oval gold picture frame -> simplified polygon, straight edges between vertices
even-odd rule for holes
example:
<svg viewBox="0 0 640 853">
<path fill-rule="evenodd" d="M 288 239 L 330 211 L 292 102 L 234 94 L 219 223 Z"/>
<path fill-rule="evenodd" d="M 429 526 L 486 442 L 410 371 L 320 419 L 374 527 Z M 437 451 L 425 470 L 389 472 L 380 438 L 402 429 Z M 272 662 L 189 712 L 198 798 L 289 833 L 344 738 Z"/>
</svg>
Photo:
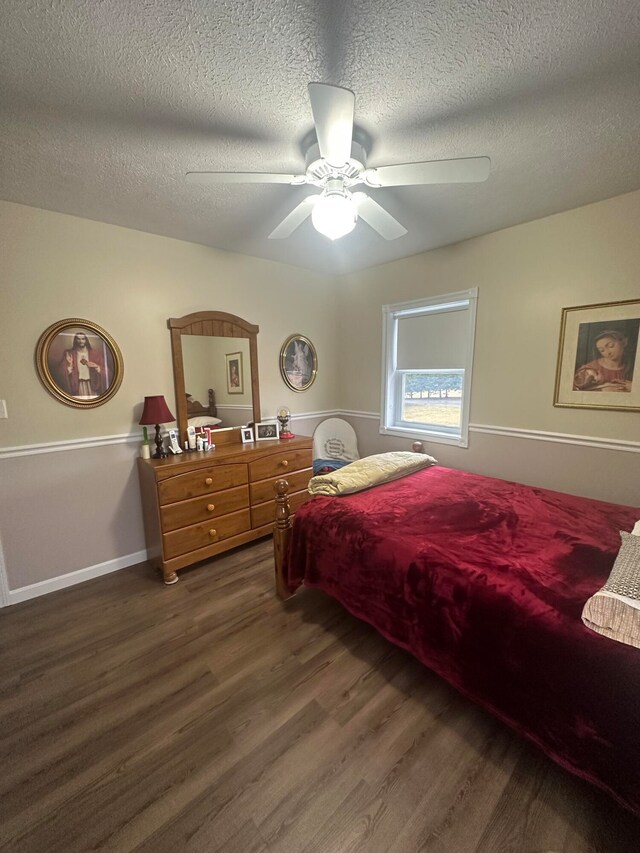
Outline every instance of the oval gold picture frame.
<svg viewBox="0 0 640 853">
<path fill-rule="evenodd" d="M 292 390 L 298 392 L 307 390 L 314 383 L 317 373 L 317 354 L 314 346 L 308 338 L 300 334 L 294 334 L 287 338 L 282 346 L 280 354 L 280 371 L 285 384 Z"/>
<path fill-rule="evenodd" d="M 123 380 L 123 359 L 118 345 L 106 331 L 93 322 L 78 318 L 70 318 L 54 323 L 41 335 L 36 348 L 36 366 L 39 377 L 46 390 L 62 403 L 77 408 L 93 408 L 104 404 L 115 395 Z"/>
</svg>

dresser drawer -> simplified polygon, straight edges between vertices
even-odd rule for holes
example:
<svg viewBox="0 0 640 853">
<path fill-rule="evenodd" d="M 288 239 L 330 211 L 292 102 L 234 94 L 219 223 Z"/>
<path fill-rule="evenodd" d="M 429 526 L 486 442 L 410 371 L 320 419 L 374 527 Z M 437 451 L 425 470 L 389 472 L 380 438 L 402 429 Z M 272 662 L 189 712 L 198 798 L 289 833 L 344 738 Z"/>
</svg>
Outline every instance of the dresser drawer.
<svg viewBox="0 0 640 853">
<path fill-rule="evenodd" d="M 208 495 L 218 491 L 242 485 L 247 483 L 247 465 L 243 463 L 208 467 L 187 473 L 180 474 L 162 481 L 158 485 L 159 503 L 164 505 L 203 495 Z"/>
<path fill-rule="evenodd" d="M 252 528 L 256 528 L 265 525 L 275 523 L 276 504 L 275 499 L 256 506 L 252 506 L 251 511 Z M 304 502 L 312 497 L 307 491 L 302 491 L 289 495 L 289 501 L 292 513 L 296 511 Z"/>
<path fill-rule="evenodd" d="M 249 506 L 249 492 L 247 484 L 224 491 L 161 507 L 160 511 L 163 531 L 167 532 L 234 512 L 238 510 Z"/>
<path fill-rule="evenodd" d="M 234 513 L 167 533 L 163 535 L 163 548 L 166 560 L 176 557 L 221 541 L 250 529 L 250 512 L 248 508 Z"/>
<path fill-rule="evenodd" d="M 272 477 L 280 477 L 285 476 L 287 472 L 311 467 L 312 459 L 311 449 L 293 450 L 288 451 L 285 446 L 277 452 L 249 464 L 249 481 L 253 482 Z"/>
<path fill-rule="evenodd" d="M 282 478 L 286 479 L 289 485 L 289 492 L 293 493 L 307 488 L 309 481 L 312 476 L 312 469 L 308 468 L 303 470 L 289 473 L 284 473 L 278 477 L 253 483 L 249 486 L 252 505 L 259 504 L 269 500 L 273 500 L 275 496 L 274 485 L 277 480 Z"/>
</svg>

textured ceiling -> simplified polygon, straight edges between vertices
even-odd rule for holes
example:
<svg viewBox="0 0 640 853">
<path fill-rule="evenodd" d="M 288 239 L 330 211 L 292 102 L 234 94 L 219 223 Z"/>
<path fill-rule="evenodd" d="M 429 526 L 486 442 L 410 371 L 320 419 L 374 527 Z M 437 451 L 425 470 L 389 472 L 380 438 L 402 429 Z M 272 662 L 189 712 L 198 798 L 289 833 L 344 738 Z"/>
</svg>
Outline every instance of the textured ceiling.
<svg viewBox="0 0 640 853">
<path fill-rule="evenodd" d="M 385 262 L 640 188 L 640 3 L 636 0 L 426 0 L 9 0 L 2 0 L 0 11 L 0 198 L 329 272 L 345 272 Z M 387 188 L 370 191 L 409 231 L 404 237 L 387 243 L 361 221 L 350 235 L 332 244 L 306 223 L 286 241 L 269 241 L 266 236 L 310 190 L 280 185 L 193 186 L 183 179 L 188 170 L 303 172 L 302 141 L 313 127 L 306 86 L 311 80 L 347 86 L 356 93 L 356 128 L 368 151 L 368 166 L 488 154 L 493 163 L 489 180 L 482 184 Z"/>
</svg>

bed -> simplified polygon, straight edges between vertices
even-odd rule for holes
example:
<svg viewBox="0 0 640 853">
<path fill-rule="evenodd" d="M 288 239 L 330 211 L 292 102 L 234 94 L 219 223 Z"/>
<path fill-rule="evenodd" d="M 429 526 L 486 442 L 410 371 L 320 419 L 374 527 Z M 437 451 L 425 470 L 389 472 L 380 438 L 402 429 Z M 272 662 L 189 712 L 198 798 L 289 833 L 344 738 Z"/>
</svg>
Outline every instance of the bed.
<svg viewBox="0 0 640 853">
<path fill-rule="evenodd" d="M 275 543 L 277 588 L 280 596 L 292 595 L 301 584 L 321 589 L 340 601 L 352 614 L 374 626 L 383 636 L 405 649 L 467 696 L 542 748 L 556 763 L 608 792 L 622 805 L 640 815 L 640 650 L 596 634 L 581 623 L 583 604 L 606 582 L 620 545 L 620 530 L 631 531 L 640 514 L 639 508 L 610 504 L 436 466 L 358 493 L 337 497 L 315 496 L 298 509 L 292 526 L 287 513 L 286 481 L 278 481 Z"/>
<path fill-rule="evenodd" d="M 208 391 L 208 403 L 206 406 L 196 400 L 188 393 L 186 393 L 188 426 L 193 426 L 197 433 L 204 432 L 207 428 L 211 429 L 218 428 L 222 421 L 217 416 L 217 408 L 215 398 L 215 392 L 211 387 Z"/>
</svg>

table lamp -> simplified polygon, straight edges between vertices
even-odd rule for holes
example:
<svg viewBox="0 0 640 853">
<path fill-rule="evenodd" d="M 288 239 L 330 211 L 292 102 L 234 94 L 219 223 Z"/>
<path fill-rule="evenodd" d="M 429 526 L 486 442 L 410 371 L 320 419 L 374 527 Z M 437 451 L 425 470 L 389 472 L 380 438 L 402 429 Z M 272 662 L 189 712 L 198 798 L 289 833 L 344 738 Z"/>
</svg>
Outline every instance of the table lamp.
<svg viewBox="0 0 640 853">
<path fill-rule="evenodd" d="M 142 414 L 139 425 L 151 425 L 155 424 L 156 434 L 155 438 L 156 450 L 152 458 L 162 458 L 168 456 L 163 446 L 163 440 L 160 430 L 160 425 L 166 423 L 173 422 L 175 418 L 169 409 L 163 395 L 158 395 L 154 396 L 146 396 L 144 400 L 144 405 Z"/>
</svg>

